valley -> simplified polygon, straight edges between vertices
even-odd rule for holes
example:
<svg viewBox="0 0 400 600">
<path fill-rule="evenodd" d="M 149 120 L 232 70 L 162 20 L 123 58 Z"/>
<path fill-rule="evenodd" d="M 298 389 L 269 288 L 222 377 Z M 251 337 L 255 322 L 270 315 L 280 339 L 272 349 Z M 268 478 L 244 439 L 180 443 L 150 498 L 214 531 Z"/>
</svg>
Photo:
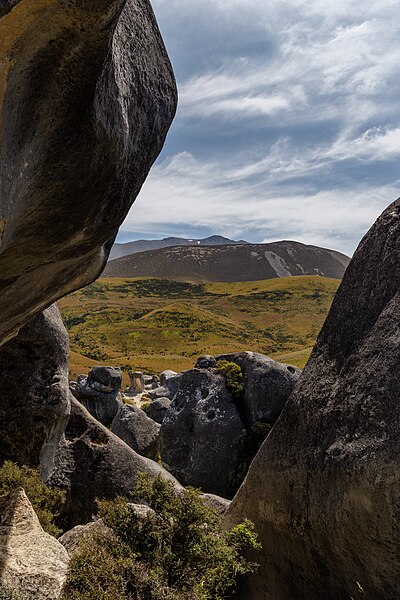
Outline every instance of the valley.
<svg viewBox="0 0 400 600">
<path fill-rule="evenodd" d="M 121 365 L 127 384 L 127 372 L 131 369 L 157 373 L 167 369 L 178 371 L 191 368 L 199 355 L 249 350 L 266 354 L 280 361 L 303 367 L 307 361 L 340 282 L 340 280 L 314 276 L 300 276 L 239 283 L 195 283 L 158 279 L 135 278 L 131 279 L 104 278 L 62 299 L 59 304 L 70 337 L 71 349 L 71 378 L 75 377 L 95 364 Z"/>
</svg>

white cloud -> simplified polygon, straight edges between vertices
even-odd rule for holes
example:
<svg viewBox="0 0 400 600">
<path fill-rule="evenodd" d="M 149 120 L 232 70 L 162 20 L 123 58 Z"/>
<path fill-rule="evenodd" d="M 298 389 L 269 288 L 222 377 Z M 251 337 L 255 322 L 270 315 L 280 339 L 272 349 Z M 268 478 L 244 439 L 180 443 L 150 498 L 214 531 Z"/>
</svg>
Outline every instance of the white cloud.
<svg viewBox="0 0 400 600">
<path fill-rule="evenodd" d="M 400 25 L 397 0 L 334 0 L 163 0 L 153 0 L 153 5 L 167 36 L 174 60 L 201 54 L 200 66 L 184 71 L 179 82 L 180 104 L 177 121 L 170 134 L 173 150 L 167 158 L 155 166 L 124 226 L 125 230 L 174 232 L 174 227 L 207 227 L 218 233 L 269 240 L 280 237 L 329 246 L 350 253 L 361 236 L 385 206 L 399 195 L 397 177 L 392 164 L 400 156 Z M 195 48 L 192 40 L 198 31 L 206 32 Z M 252 46 L 253 33 L 261 49 Z"/>
<path fill-rule="evenodd" d="M 146 185 L 125 225 L 125 230 L 144 231 L 162 231 L 175 226 L 205 227 L 224 235 L 246 237 L 245 232 L 257 231 L 260 237 L 259 241 L 269 241 L 280 238 L 293 239 L 306 243 L 319 244 L 349 253 L 354 249 L 354 241 L 362 235 L 386 205 L 396 197 L 396 187 L 385 186 L 369 188 L 361 185 L 352 189 L 336 189 L 311 193 L 306 189 L 288 187 L 283 195 L 279 186 L 272 186 L 248 185 L 247 180 L 233 182 L 227 165 L 198 162 L 190 154 L 181 154 L 172 160 L 155 166 Z M 275 232 L 265 236 L 266 231 Z"/>
</svg>

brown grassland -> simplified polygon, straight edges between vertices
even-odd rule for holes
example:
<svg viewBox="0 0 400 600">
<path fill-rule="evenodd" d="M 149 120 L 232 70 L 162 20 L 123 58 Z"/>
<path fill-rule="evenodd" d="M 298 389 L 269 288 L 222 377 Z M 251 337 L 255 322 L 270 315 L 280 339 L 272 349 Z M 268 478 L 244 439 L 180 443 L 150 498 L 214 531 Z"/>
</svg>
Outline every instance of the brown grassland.
<svg viewBox="0 0 400 600">
<path fill-rule="evenodd" d="M 183 370 L 191 367 L 199 355 L 248 350 L 264 353 L 278 360 L 303 367 L 307 361 L 339 284 L 339 280 L 308 276 L 239 283 L 205 283 L 185 282 L 157 279 L 100 279 L 93 284 L 62 299 L 59 303 L 71 342 L 71 377 L 84 373 L 96 363 L 122 367 L 125 373 L 130 369 L 157 373 L 165 369 Z"/>
</svg>

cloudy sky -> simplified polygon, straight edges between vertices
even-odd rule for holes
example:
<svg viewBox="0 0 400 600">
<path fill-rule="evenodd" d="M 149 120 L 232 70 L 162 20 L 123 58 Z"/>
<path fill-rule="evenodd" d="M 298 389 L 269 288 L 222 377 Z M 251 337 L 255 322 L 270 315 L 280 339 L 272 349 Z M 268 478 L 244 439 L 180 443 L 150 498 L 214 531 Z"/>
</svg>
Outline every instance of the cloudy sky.
<svg viewBox="0 0 400 600">
<path fill-rule="evenodd" d="M 400 195 L 400 25 L 398 0 L 153 0 L 153 5 L 176 75 L 180 92 L 180 107 L 165 147 L 121 230 L 119 241 L 170 236 L 199 237 L 215 234 L 257 242 L 291 239 L 352 253 L 360 239 L 384 207 Z"/>
</svg>

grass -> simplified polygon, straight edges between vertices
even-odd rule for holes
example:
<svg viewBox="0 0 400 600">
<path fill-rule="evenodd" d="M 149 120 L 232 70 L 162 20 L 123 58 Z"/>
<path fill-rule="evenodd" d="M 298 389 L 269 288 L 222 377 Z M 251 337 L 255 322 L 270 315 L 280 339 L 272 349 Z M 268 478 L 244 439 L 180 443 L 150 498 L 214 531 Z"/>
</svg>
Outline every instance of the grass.
<svg viewBox="0 0 400 600">
<path fill-rule="evenodd" d="M 75 377 L 95 364 L 108 364 L 121 367 L 127 372 L 131 369 L 157 373 L 169 367 L 177 371 L 191 368 L 197 356 L 247 350 L 261 352 L 279 360 L 303 367 L 309 356 L 339 284 L 339 280 L 319 277 L 305 276 L 284 278 L 253 282 L 227 283 L 195 283 L 153 279 L 100 279 L 95 283 L 62 299 L 59 303 L 70 336 L 71 346 L 71 376 Z"/>
</svg>

